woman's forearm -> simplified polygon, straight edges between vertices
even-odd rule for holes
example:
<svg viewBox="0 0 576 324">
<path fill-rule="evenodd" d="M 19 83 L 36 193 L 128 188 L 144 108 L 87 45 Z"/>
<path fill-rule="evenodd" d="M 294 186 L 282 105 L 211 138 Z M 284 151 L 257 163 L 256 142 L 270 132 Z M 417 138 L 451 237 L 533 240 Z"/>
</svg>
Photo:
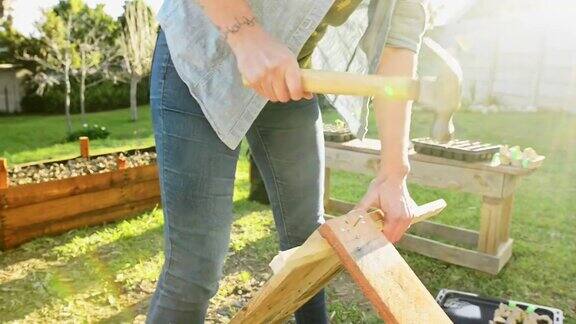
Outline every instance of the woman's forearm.
<svg viewBox="0 0 576 324">
<path fill-rule="evenodd" d="M 220 31 L 236 58 L 239 72 L 251 88 L 263 97 L 271 101 L 287 102 L 291 100 L 309 99 L 313 96 L 302 89 L 300 72 L 296 56 L 288 47 L 275 39 L 261 27 L 246 0 L 195 0 L 202 8 L 205 14 Z"/>
<path fill-rule="evenodd" d="M 260 32 L 261 28 L 256 19 L 250 7 L 249 3 L 245 0 L 238 0 L 234 1 L 226 0 L 193 0 L 199 4 L 206 15 L 220 31 L 225 39 L 232 47 L 252 32 L 256 31 Z"/>
<path fill-rule="evenodd" d="M 400 179 L 404 179 L 410 170 L 408 158 L 408 152 L 410 144 L 409 136 L 410 128 L 412 102 L 394 102 L 381 98 L 374 98 L 373 105 L 375 112 L 379 135 L 382 147 L 381 154 L 381 163 L 379 172 L 379 176 L 385 179 L 392 177 Z M 386 47 L 383 52 L 378 71 L 378 74 L 386 76 L 394 76 L 411 77 L 415 76 L 416 56 L 411 50 L 390 47 Z"/>
</svg>

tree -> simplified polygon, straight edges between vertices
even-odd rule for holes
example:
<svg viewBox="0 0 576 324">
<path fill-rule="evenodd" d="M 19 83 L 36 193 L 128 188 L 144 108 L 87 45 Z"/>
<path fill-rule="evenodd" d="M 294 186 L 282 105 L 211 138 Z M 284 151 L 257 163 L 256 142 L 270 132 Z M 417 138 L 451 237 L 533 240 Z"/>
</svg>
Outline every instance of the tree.
<svg viewBox="0 0 576 324">
<path fill-rule="evenodd" d="M 118 51 L 115 42 L 118 36 L 119 29 L 117 23 L 114 19 L 104 12 L 104 5 L 99 5 L 93 9 L 84 5 L 73 25 L 72 37 L 75 48 L 79 58 L 74 67 L 74 76 L 77 78 L 79 85 L 80 110 L 83 121 L 85 118 L 85 93 L 87 89 L 96 85 L 106 80 L 109 76 L 111 67 L 114 61 L 118 56 Z M 87 81 L 90 77 L 91 81 Z"/>
<path fill-rule="evenodd" d="M 120 52 L 123 57 L 123 66 L 124 72 L 130 81 L 130 94 L 131 118 L 134 122 L 138 118 L 137 105 L 137 88 L 138 84 L 142 78 L 150 73 L 153 52 L 155 44 L 155 38 L 157 26 L 150 8 L 145 4 L 143 0 L 126 1 L 124 17 L 122 17 L 123 23 L 123 29 L 119 38 L 119 44 Z"/>
<path fill-rule="evenodd" d="M 34 38 L 27 38 L 14 28 L 11 19 L 4 19 L 4 21 L 0 22 L 0 62 L 5 63 L 15 64 L 31 71 L 35 71 L 38 65 L 34 62 L 25 60 L 22 60 L 21 55 L 24 51 L 34 54 L 38 54 L 41 47 L 38 40 Z"/>
<path fill-rule="evenodd" d="M 72 0 L 68 1 L 61 1 L 58 7 L 44 11 L 44 21 L 36 26 L 40 34 L 40 39 L 41 47 L 38 54 L 30 54 L 26 50 L 22 56 L 23 59 L 36 62 L 39 66 L 35 79 L 38 84 L 40 93 L 47 85 L 63 82 L 65 87 L 65 112 L 68 132 L 72 132 L 72 125 L 70 111 L 70 106 L 71 84 L 70 80 L 73 64 L 78 61 L 78 54 L 72 41 L 72 34 L 74 19 L 82 9 L 83 4 L 82 0 Z M 61 11 L 60 8 L 65 8 L 65 11 Z"/>
</svg>

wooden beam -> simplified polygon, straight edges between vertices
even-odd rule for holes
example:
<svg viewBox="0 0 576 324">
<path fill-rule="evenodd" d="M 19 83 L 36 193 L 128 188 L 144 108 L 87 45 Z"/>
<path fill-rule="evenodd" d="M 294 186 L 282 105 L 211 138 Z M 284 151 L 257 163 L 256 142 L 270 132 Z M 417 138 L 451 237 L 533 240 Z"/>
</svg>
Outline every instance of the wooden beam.
<svg viewBox="0 0 576 324">
<path fill-rule="evenodd" d="M 93 150 L 91 151 L 97 151 L 97 154 L 92 154 L 93 158 L 110 155 L 111 154 L 116 154 L 121 152 L 128 156 L 132 155 L 138 152 L 155 152 L 155 146 L 134 146 L 130 147 L 124 147 L 104 148 Z M 79 155 L 69 154 L 65 154 L 55 159 L 46 159 L 38 161 L 23 163 L 16 165 L 22 168 L 35 165 L 36 166 L 40 164 L 61 163 L 65 163 L 72 159 L 75 159 L 79 157 Z"/>
<path fill-rule="evenodd" d="M 291 316 L 296 310 L 317 293 L 334 277 L 342 270 L 340 261 L 326 242 L 316 230 L 304 244 L 292 253 L 280 269 L 260 290 L 247 306 L 240 310 L 230 322 L 232 324 L 250 323 L 257 324 L 280 323 Z"/>
<path fill-rule="evenodd" d="M 482 201 L 481 212 L 480 226 L 478 246 L 478 251 L 493 255 L 496 254 L 500 244 L 500 227 L 505 201 L 502 199 L 487 197 L 483 197 Z"/>
<path fill-rule="evenodd" d="M 154 197 L 91 211 L 76 215 L 71 218 L 67 218 L 45 223 L 33 225 L 17 229 L 13 231 L 10 230 L 2 231 L 0 239 L 0 247 L 4 249 L 11 249 L 40 236 L 61 234 L 69 230 L 88 226 L 99 225 L 106 223 L 128 218 L 133 216 L 140 215 L 144 212 L 154 209 L 159 203 L 158 197 Z"/>
<path fill-rule="evenodd" d="M 325 209 L 329 208 L 330 204 L 330 193 L 331 175 L 331 171 L 329 168 L 325 168 L 324 185 L 324 192 L 323 196 L 324 200 L 324 207 Z"/>
<path fill-rule="evenodd" d="M 512 251 L 513 240 L 509 239 L 506 243 L 501 246 L 496 255 L 491 255 L 480 252 L 443 243 L 433 240 L 409 234 L 405 234 L 401 241 L 396 244 L 397 247 L 411 251 L 433 258 L 450 263 L 478 270 L 496 275 L 503 267 L 510 258 Z"/>
<path fill-rule="evenodd" d="M 499 240 L 500 244 L 504 244 L 509 240 L 510 236 L 510 230 L 514 201 L 514 196 L 513 194 L 504 199 L 502 209 L 502 213 L 500 223 L 499 236 Z"/>
<path fill-rule="evenodd" d="M 437 188 L 456 190 L 484 195 L 484 196 L 501 197 L 503 192 L 502 188 L 505 174 L 497 172 L 480 169 L 463 168 L 458 166 L 425 162 L 416 160 L 411 160 L 411 170 L 408 180 L 414 183 Z M 326 166 L 331 169 L 363 174 L 373 176 L 376 174 L 380 160 L 379 156 L 375 154 L 343 150 L 329 147 L 326 147 Z"/>
<path fill-rule="evenodd" d="M 355 206 L 355 204 L 336 199 L 332 198 L 330 198 L 326 208 L 326 211 L 332 214 L 341 215 L 345 214 L 351 211 Z"/>
<path fill-rule="evenodd" d="M 446 202 L 442 199 L 434 201 L 420 206 L 418 206 L 414 212 L 415 216 L 411 223 L 415 226 L 424 222 L 429 218 L 436 216 L 446 207 Z M 272 262 L 269 264 L 274 273 L 278 272 L 284 265 L 289 258 L 299 247 L 295 247 L 295 248 L 281 252 L 273 258 Z M 366 215 L 372 218 L 378 230 L 382 230 L 385 220 L 383 215 L 379 211 L 375 211 Z M 338 202 L 347 206 L 353 206 L 355 205 L 339 201 Z M 351 215 L 364 215 L 360 212 L 355 212 Z M 325 215 L 330 219 L 339 218 L 329 215 Z M 346 208 L 346 212 L 350 212 L 353 208 Z"/>
<path fill-rule="evenodd" d="M 119 155 L 118 155 L 116 159 L 117 165 L 117 169 L 119 170 L 123 170 L 127 168 L 126 164 L 127 160 L 125 156 L 121 154 Z"/>
<path fill-rule="evenodd" d="M 7 189 L 9 186 L 9 182 L 8 165 L 7 160 L 3 158 L 0 158 L 0 189 Z"/>
<path fill-rule="evenodd" d="M 97 209 L 101 209 L 109 207 L 155 197 L 159 200 L 160 195 L 159 182 L 155 180 L 144 182 L 140 182 L 124 186 L 107 189 L 100 191 L 85 193 L 51 200 L 34 204 L 0 210 L 0 216 L 4 230 L 14 230 L 17 228 L 53 221 L 70 217 Z"/>
<path fill-rule="evenodd" d="M 415 223 L 408 232 L 417 235 L 429 235 L 438 237 L 446 240 L 453 241 L 460 244 L 472 247 L 477 247 L 479 232 L 471 230 L 429 221 L 422 221 L 422 222 Z M 327 210 L 328 212 L 339 215 L 348 213 L 353 209 L 355 205 L 344 201 L 332 198 L 329 202 Z"/>
<path fill-rule="evenodd" d="M 415 161 L 431 163 L 454 166 L 467 169 L 481 170 L 513 175 L 527 175 L 533 173 L 534 170 L 509 166 L 500 165 L 498 166 L 492 166 L 490 161 L 474 162 L 468 162 L 450 159 L 423 154 L 419 154 L 412 150 L 409 154 L 409 158 L 411 162 Z M 351 141 L 341 143 L 329 142 L 325 144 L 326 148 L 331 148 L 335 149 L 369 154 L 379 156 L 381 147 L 380 141 L 376 139 L 368 139 L 360 140 L 356 139 Z"/>
<path fill-rule="evenodd" d="M 296 310 L 319 291 L 335 276 L 342 270 L 342 263 L 334 250 L 321 235 L 319 231 L 315 231 L 304 244 L 296 248 L 282 252 L 271 261 L 271 266 L 275 274 L 257 294 L 248 305 L 236 314 L 230 323 L 279 323 L 291 316 Z M 338 218 L 331 219 L 327 224 L 347 216 L 350 223 L 360 220 L 357 224 L 363 224 L 368 218 L 379 233 L 383 225 L 382 213 L 376 211 L 368 214 L 355 212 Z M 417 216 L 415 220 L 423 220 L 439 213 L 445 207 L 445 203 L 442 199 L 422 206 L 416 210 Z"/>
<path fill-rule="evenodd" d="M 11 187 L 3 193 L 3 199 L 0 199 L 0 209 L 12 208 L 44 202 L 55 199 L 67 197 L 80 194 L 104 190 L 110 188 L 120 187 L 128 183 L 134 183 L 154 180 L 158 181 L 158 172 L 156 163 L 150 165 L 134 167 L 127 170 L 123 170 L 87 175 L 79 177 L 74 177 L 53 181 L 38 183 L 15 186 Z"/>
<path fill-rule="evenodd" d="M 320 227 L 319 232 L 332 247 L 342 262 L 345 268 L 374 307 L 379 316 L 387 323 L 417 324 L 424 323 L 452 323 L 447 316 L 405 261 L 377 227 L 379 227 L 371 217 L 364 217 L 361 222 L 355 221 L 355 214 L 350 214 L 331 220 Z"/>
<path fill-rule="evenodd" d="M 420 236 L 426 236 L 426 235 L 440 238 L 444 240 L 450 241 L 469 247 L 476 247 L 478 243 L 478 239 L 479 235 L 478 232 L 471 230 L 428 221 L 425 221 L 412 226 L 408 233 Z"/>
<path fill-rule="evenodd" d="M 81 157 L 88 159 L 90 155 L 89 138 L 85 136 L 83 136 L 79 138 L 80 152 Z"/>
</svg>

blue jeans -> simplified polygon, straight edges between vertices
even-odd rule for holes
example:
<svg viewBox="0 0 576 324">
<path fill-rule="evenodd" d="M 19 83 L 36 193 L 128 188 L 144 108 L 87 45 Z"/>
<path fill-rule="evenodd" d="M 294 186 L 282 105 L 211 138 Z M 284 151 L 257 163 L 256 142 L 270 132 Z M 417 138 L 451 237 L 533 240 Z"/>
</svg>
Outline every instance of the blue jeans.
<svg viewBox="0 0 576 324">
<path fill-rule="evenodd" d="M 160 178 L 164 217 L 165 261 L 155 292 L 151 300 L 147 323 L 203 323 L 210 298 L 217 292 L 225 256 L 228 250 L 231 226 L 233 221 L 232 200 L 235 172 L 240 148 L 232 150 L 222 143 L 174 68 L 164 35 L 160 32 L 155 50 L 151 83 L 151 102 Z M 259 115 L 246 136 L 254 159 L 262 175 L 270 199 L 281 251 L 301 245 L 323 221 L 324 146 L 321 115 L 316 99 L 285 103 L 269 103 Z M 328 323 L 323 290 L 297 311 L 295 315 L 297 323 Z"/>
</svg>

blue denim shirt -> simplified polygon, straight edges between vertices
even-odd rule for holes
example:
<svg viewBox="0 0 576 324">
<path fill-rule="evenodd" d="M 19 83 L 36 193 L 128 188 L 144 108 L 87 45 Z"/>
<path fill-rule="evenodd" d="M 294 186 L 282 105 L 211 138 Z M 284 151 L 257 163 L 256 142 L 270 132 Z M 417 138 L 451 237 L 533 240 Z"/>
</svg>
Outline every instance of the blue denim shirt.
<svg viewBox="0 0 576 324">
<path fill-rule="evenodd" d="M 242 78 L 238 71 L 235 58 L 219 31 L 193 0 L 165 0 L 157 18 L 165 34 L 172 59 L 179 75 L 187 85 L 192 95 L 198 102 L 208 120 L 221 140 L 230 148 L 236 148 L 268 100 L 242 85 Z M 330 28 L 318 45 L 312 59 L 314 69 L 320 69 L 361 73 L 374 73 L 377 69 L 384 46 L 402 47 L 417 52 L 426 26 L 425 0 L 365 0 L 345 23 L 337 28 Z M 321 22 L 334 0 L 250 0 L 250 4 L 255 16 L 265 29 L 295 53 L 299 53 L 303 45 Z M 329 100 L 347 122 L 352 132 L 362 139 L 367 132 L 368 99 L 348 96 L 328 96 Z"/>
</svg>

